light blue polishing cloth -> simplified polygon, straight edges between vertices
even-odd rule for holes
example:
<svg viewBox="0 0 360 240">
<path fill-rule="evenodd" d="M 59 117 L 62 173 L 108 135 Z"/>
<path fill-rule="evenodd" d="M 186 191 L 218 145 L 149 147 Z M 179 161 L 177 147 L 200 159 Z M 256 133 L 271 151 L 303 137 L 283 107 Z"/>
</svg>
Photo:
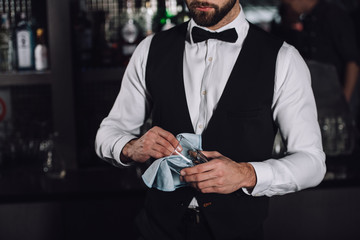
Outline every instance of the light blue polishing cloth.
<svg viewBox="0 0 360 240">
<path fill-rule="evenodd" d="M 183 155 L 173 155 L 161 158 L 154 161 L 144 173 L 142 176 L 144 183 L 150 188 L 157 188 L 158 190 L 170 192 L 180 187 L 186 186 L 188 184 L 185 182 L 180 182 L 180 173 L 181 169 L 194 166 L 193 162 L 190 159 L 188 151 L 195 148 L 202 151 L 201 140 L 201 135 L 199 135 L 188 133 L 181 133 L 176 137 L 180 142 L 183 149 L 181 153 Z M 181 138 L 185 138 L 191 145 L 186 144 L 182 144 Z"/>
</svg>

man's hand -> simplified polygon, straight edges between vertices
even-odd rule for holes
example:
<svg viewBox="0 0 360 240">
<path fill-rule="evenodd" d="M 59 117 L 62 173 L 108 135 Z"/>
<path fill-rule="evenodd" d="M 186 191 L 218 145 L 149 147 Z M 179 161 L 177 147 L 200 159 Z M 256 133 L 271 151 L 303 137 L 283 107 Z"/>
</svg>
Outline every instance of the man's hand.
<svg viewBox="0 0 360 240">
<path fill-rule="evenodd" d="M 190 168 L 181 169 L 181 180 L 191 183 L 192 186 L 203 193 L 219 193 L 226 194 L 231 193 L 243 187 L 252 188 L 256 185 L 256 174 L 252 165 L 248 163 L 237 163 L 217 152 L 213 152 L 203 151 L 202 153 L 212 161 L 206 163 L 200 164 Z"/>
<path fill-rule="evenodd" d="M 137 162 L 143 162 L 147 161 L 150 157 L 157 158 L 161 158 L 170 155 L 178 144 L 178 141 L 174 135 L 167 131 L 159 127 L 155 126 L 145 133 L 141 138 L 132 140 L 127 143 L 124 147 L 121 154 L 121 160 L 124 162 L 136 161 Z M 177 150 L 181 151 L 181 147 Z"/>
</svg>

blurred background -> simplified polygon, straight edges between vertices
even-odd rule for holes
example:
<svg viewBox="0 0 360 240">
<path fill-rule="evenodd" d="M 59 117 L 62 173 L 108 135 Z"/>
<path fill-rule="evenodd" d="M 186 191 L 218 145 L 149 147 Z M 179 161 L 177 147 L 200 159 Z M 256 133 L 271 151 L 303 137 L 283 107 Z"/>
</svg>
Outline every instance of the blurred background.
<svg viewBox="0 0 360 240">
<path fill-rule="evenodd" d="M 120 88 L 122 76 L 129 60 L 138 43 L 148 35 L 170 28 L 190 19 L 183 0 L 0 0 L 0 236 L 0 240 L 17 239 L 136 239 L 136 230 L 133 226 L 133 220 L 143 203 L 146 189 L 140 177 L 145 167 L 139 166 L 123 169 L 114 167 L 98 158 L 94 150 L 95 135 L 101 121 L 109 112 Z M 327 173 L 324 180 L 318 187 L 289 195 L 271 198 L 269 217 L 265 226 L 266 239 L 360 239 L 360 195 L 359 88 L 357 83 L 360 47 L 360 0 L 341 0 L 321 1 L 315 6 L 308 7 L 308 0 L 240 0 L 248 20 L 294 45 L 306 60 L 312 75 L 312 82 L 319 114 L 319 125 L 322 132 L 323 146 L 327 156 Z M 279 134 L 274 144 L 274 157 L 281 157 L 286 151 Z"/>
</svg>

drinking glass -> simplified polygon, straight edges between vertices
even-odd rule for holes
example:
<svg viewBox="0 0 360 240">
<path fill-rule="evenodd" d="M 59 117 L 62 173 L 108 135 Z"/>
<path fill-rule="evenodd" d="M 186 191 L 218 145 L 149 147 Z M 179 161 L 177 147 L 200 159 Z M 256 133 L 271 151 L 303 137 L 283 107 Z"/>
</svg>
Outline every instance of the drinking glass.
<svg viewBox="0 0 360 240">
<path fill-rule="evenodd" d="M 191 163 L 195 165 L 207 162 L 209 161 L 205 155 L 200 150 L 193 146 L 193 145 L 188 139 L 181 135 L 177 137 L 179 142 L 178 144 L 175 148 L 175 149 L 171 155 L 178 155 L 184 159 L 186 161 Z M 177 150 L 179 145 L 184 149 L 180 152 Z"/>
</svg>

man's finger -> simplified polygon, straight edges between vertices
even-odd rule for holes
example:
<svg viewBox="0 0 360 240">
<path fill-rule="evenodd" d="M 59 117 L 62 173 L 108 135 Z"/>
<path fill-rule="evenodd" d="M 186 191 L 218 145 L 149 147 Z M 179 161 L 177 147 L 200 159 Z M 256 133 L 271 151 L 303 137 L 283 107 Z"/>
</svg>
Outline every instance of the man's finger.
<svg viewBox="0 0 360 240">
<path fill-rule="evenodd" d="M 205 172 L 209 171 L 215 168 L 214 164 L 211 161 L 209 162 L 197 165 L 193 167 L 187 168 L 182 169 L 180 173 L 183 176 L 191 175 Z"/>
<path fill-rule="evenodd" d="M 199 182 L 208 181 L 217 177 L 214 171 L 208 171 L 206 172 L 205 172 L 198 174 L 187 175 L 183 176 L 184 181 L 189 182 Z"/>
<path fill-rule="evenodd" d="M 156 139 L 155 146 L 158 146 L 166 150 L 166 155 L 169 155 L 174 152 L 175 148 L 172 144 L 165 139 L 160 136 Z"/>
<path fill-rule="evenodd" d="M 201 153 L 205 155 L 207 158 L 211 159 L 218 158 L 222 156 L 219 152 L 215 151 L 201 151 Z"/>
<path fill-rule="evenodd" d="M 166 157 L 164 156 L 169 156 L 172 152 L 173 151 L 166 148 L 159 144 L 155 144 L 151 147 L 151 151 L 152 157 L 159 158 Z"/>
<path fill-rule="evenodd" d="M 172 145 L 174 149 L 177 147 L 179 142 L 173 134 L 161 128 L 158 128 L 158 132 L 159 136 L 160 136 L 165 139 Z"/>
</svg>

